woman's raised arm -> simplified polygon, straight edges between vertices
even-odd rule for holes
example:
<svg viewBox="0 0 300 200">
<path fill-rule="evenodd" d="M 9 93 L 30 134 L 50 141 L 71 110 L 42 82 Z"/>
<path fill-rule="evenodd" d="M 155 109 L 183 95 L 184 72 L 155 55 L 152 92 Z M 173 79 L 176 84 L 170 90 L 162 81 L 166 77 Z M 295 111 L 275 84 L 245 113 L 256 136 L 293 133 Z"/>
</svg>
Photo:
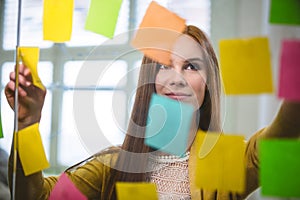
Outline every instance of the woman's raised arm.
<svg viewBox="0 0 300 200">
<path fill-rule="evenodd" d="M 294 102 L 286 100 L 284 100 L 281 105 L 279 110 L 275 118 L 271 124 L 267 128 L 260 137 L 261 138 L 295 138 L 300 137 L 300 102 Z"/>
<path fill-rule="evenodd" d="M 18 107 L 18 126 L 20 130 L 36 123 L 40 122 L 41 117 L 41 113 L 46 93 L 46 90 L 43 90 L 33 85 L 32 78 L 30 71 L 27 67 L 21 64 L 19 67 Z M 43 185 L 43 177 L 41 171 L 25 177 L 19 158 L 17 158 L 16 182 L 15 199 L 37 199 L 36 197 L 40 196 L 38 193 L 42 191 Z M 5 94 L 9 104 L 12 109 L 14 109 L 15 95 L 15 72 L 10 72 L 10 80 L 7 84 L 5 88 Z M 13 146 L 12 149 L 9 160 L 9 180 L 10 186 L 12 189 L 13 153 Z"/>
<path fill-rule="evenodd" d="M 45 98 L 46 90 L 43 90 L 33 85 L 32 79 L 30 71 L 26 66 L 21 64 L 19 67 L 19 85 L 18 90 L 19 94 L 18 99 L 18 124 L 19 130 L 31 125 L 40 121 L 41 117 L 41 113 Z M 7 84 L 5 88 L 5 94 L 9 104 L 12 109 L 14 109 L 15 77 L 15 72 L 10 72 L 10 80 Z"/>
</svg>

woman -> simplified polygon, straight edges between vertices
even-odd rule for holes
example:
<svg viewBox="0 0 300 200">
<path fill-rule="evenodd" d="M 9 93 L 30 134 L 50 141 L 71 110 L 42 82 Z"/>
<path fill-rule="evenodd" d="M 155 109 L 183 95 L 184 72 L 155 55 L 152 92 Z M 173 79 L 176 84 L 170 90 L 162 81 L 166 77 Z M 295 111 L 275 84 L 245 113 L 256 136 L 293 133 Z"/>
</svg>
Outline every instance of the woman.
<svg viewBox="0 0 300 200">
<path fill-rule="evenodd" d="M 284 101 L 277 116 L 271 125 L 255 134 L 248 142 L 245 156 L 247 163 L 247 179 L 246 189 L 244 194 L 231 195 L 227 193 L 216 191 L 202 191 L 196 188 L 190 180 L 193 176 L 195 168 L 193 166 L 191 145 L 198 129 L 213 131 L 221 131 L 220 116 L 220 83 L 218 63 L 213 48 L 203 32 L 194 26 L 188 26 L 174 47 L 174 51 L 171 57 L 171 66 L 166 66 L 156 62 L 144 56 L 141 70 L 136 97 L 127 134 L 121 148 L 113 147 L 105 150 L 85 161 L 66 170 L 69 177 L 81 192 L 90 199 L 116 199 L 115 183 L 119 181 L 128 182 L 134 182 L 147 181 L 156 183 L 160 199 L 203 199 L 208 200 L 219 199 L 243 199 L 258 187 L 258 164 L 256 143 L 259 138 L 282 137 L 299 137 L 300 133 L 300 104 Z M 166 155 L 145 145 L 143 140 L 147 118 L 147 113 L 151 96 L 154 93 L 194 105 L 195 111 L 189 138 L 189 143 L 186 154 L 181 157 Z M 33 86 L 29 70 L 21 64 L 20 69 L 19 106 L 19 130 L 40 121 L 42 108 L 46 92 Z M 25 177 L 19 164 L 17 172 L 17 186 L 16 199 L 47 199 L 58 177 L 43 178 L 41 172 Z M 10 76 L 11 81 L 6 85 L 5 92 L 9 103 L 13 108 L 14 96 L 14 71 Z M 169 176 L 170 169 L 179 176 Z M 186 42 L 187 37 L 192 39 L 192 43 Z M 12 168 L 12 158 L 10 158 L 10 171 Z"/>
</svg>

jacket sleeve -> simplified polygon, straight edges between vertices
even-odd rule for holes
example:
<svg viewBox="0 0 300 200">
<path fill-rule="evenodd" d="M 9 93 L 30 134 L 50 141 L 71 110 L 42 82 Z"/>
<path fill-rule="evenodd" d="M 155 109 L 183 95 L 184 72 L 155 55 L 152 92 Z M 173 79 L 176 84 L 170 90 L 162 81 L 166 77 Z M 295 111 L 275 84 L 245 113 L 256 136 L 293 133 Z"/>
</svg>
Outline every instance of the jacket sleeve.
<svg viewBox="0 0 300 200">
<path fill-rule="evenodd" d="M 74 185 L 89 199 L 100 199 L 101 193 L 101 188 L 102 188 L 105 176 L 109 173 L 109 167 L 102 161 L 107 159 L 111 160 L 113 156 L 112 154 L 104 154 L 93 158 L 84 163 L 74 167 L 67 169 L 65 172 Z M 22 168 L 20 164 L 19 164 L 17 168 L 16 181 L 16 193 L 15 199 L 31 199 L 44 200 L 48 199 L 52 190 L 59 178 L 53 176 L 44 178 L 42 172 L 38 172 L 28 176 L 25 176 Z M 12 165 L 13 165 L 11 155 L 9 163 L 10 184 L 11 183 L 12 171 Z"/>
<path fill-rule="evenodd" d="M 260 138 L 295 138 L 300 137 L 300 102 L 294 102 L 286 101 L 285 99 L 281 105 L 279 110 L 276 116 L 273 121 L 268 127 L 260 136 Z"/>
<path fill-rule="evenodd" d="M 247 172 L 246 179 L 247 177 L 246 191 L 243 196 L 245 197 L 259 187 L 259 173 L 258 175 L 259 167 L 258 144 L 257 144 L 260 139 L 277 138 L 296 138 L 300 136 L 300 103 L 284 101 L 281 106 L 276 116 L 271 124 L 267 127 L 259 131 L 253 135 L 247 144 L 246 153 L 246 160 Z"/>
<path fill-rule="evenodd" d="M 260 136 L 266 129 L 262 129 L 253 135 L 247 143 L 245 155 L 246 171 L 246 186 L 244 194 L 243 194 L 241 199 L 245 198 L 256 189 L 259 187 L 259 178 L 258 180 L 259 174 L 259 165 L 258 152 L 257 145 L 258 139 Z"/>
</svg>

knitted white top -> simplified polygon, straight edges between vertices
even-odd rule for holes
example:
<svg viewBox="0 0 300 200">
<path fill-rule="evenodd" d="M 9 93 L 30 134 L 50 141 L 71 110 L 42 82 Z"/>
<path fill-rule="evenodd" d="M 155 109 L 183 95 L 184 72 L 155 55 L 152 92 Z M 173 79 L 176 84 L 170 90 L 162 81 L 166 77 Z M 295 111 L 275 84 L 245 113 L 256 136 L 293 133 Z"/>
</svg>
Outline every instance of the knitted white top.
<svg viewBox="0 0 300 200">
<path fill-rule="evenodd" d="M 179 157 L 171 155 L 165 156 L 158 156 L 151 154 L 149 158 L 149 170 L 150 172 L 147 178 L 149 182 L 155 183 L 157 188 L 158 195 L 160 200 L 166 200 L 166 199 L 170 200 L 174 199 L 175 200 L 184 200 L 191 199 L 189 184 L 188 167 L 189 152 L 184 155 L 185 156 Z"/>
</svg>

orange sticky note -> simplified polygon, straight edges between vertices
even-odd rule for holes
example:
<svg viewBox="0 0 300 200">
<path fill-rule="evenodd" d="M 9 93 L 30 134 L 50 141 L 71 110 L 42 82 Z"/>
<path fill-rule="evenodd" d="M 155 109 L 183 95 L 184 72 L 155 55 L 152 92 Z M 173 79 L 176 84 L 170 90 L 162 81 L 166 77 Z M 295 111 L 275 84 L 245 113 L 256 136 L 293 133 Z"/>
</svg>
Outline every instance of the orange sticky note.
<svg viewBox="0 0 300 200">
<path fill-rule="evenodd" d="M 37 47 L 19 47 L 19 55 L 23 63 L 30 69 L 32 77 L 33 83 L 36 86 L 44 90 L 45 90 L 45 88 L 40 79 L 38 75 L 37 67 L 39 59 L 39 48 Z"/>
<path fill-rule="evenodd" d="M 208 133 L 198 132 L 197 136 L 193 145 L 193 148 L 196 148 L 195 153 L 190 155 L 193 156 L 191 159 L 196 160 L 196 165 L 195 184 L 197 188 L 212 190 L 217 190 L 227 192 L 232 192 L 243 193 L 245 186 L 245 160 L 244 162 L 245 147 L 246 147 L 243 136 L 235 135 L 226 135 L 219 133 L 214 133 L 210 132 Z M 205 156 L 201 155 L 202 148 L 208 148 L 209 150 Z M 205 141 L 214 141 L 213 143 L 209 143 L 214 146 L 211 147 L 204 144 Z M 210 139 L 204 139 L 208 137 Z"/>
<path fill-rule="evenodd" d="M 158 200 L 158 196 L 156 190 L 156 186 L 154 183 L 134 182 L 118 182 L 116 183 L 116 187 L 117 199 L 120 200 L 129 200 L 127 199 L 134 200 L 139 200 L 143 199 L 152 200 Z"/>
<path fill-rule="evenodd" d="M 71 37 L 72 29 L 72 21 L 74 4 L 74 0 L 44 0 L 44 4 L 43 9 L 44 9 L 43 22 L 43 36 L 44 40 L 49 40 L 55 42 L 62 42 L 69 41 Z"/>
<path fill-rule="evenodd" d="M 163 64 L 170 65 L 170 54 L 172 50 L 172 47 L 177 38 L 181 35 L 185 28 L 185 20 L 160 5 L 154 1 L 152 1 L 149 6 L 143 19 L 131 43 L 133 47 L 134 47 L 143 52 L 147 56 Z"/>
<path fill-rule="evenodd" d="M 47 160 L 44 150 L 41 138 L 39 131 L 39 124 L 37 123 L 18 131 L 17 136 L 17 142 L 18 142 L 17 146 L 20 159 L 21 163 L 23 167 L 24 173 L 26 176 L 42 170 L 49 167 L 50 166 Z"/>
<path fill-rule="evenodd" d="M 273 88 L 271 66 L 269 45 L 268 38 L 262 37 L 260 38 L 238 39 L 221 40 L 219 44 L 220 54 L 220 61 L 221 73 L 224 84 L 225 90 L 225 94 L 231 95 L 242 94 L 248 94 L 271 93 L 273 92 Z"/>
</svg>

